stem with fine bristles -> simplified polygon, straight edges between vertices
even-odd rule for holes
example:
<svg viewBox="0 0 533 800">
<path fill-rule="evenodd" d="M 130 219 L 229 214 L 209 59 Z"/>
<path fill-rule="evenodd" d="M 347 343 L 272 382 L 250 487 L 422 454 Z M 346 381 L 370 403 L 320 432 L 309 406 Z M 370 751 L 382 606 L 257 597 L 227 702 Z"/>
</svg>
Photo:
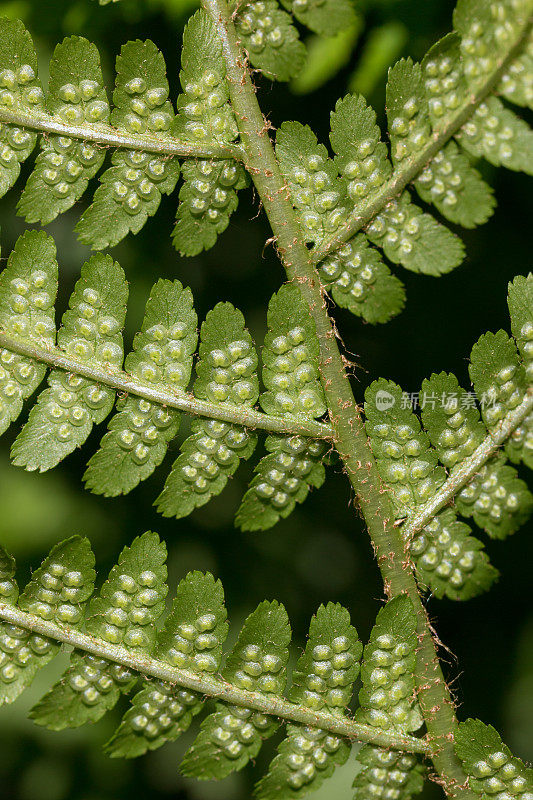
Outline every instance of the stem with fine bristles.
<svg viewBox="0 0 533 800">
<path fill-rule="evenodd" d="M 394 516 L 388 495 L 382 488 L 377 466 L 368 442 L 360 412 L 355 402 L 311 254 L 305 244 L 268 132 L 268 126 L 261 112 L 226 0 L 202 0 L 203 7 L 213 20 L 221 38 L 232 104 L 236 117 L 247 165 L 270 222 L 279 254 L 288 277 L 298 285 L 314 319 L 320 346 L 320 366 L 335 443 L 357 496 L 358 502 L 365 519 L 383 577 L 386 591 L 388 595 L 409 594 L 417 615 L 419 643 L 416 676 L 419 701 L 434 750 L 431 760 L 448 795 L 465 800 L 472 800 L 474 795 L 466 785 L 466 776 L 454 752 L 453 734 L 457 724 L 452 699 L 442 673 L 425 608 L 422 603 L 401 535 L 394 525 Z"/>
<path fill-rule="evenodd" d="M 325 711 L 316 711 L 270 694 L 245 690 L 220 678 L 201 672 L 197 673 L 178 668 L 148 655 L 140 654 L 119 645 L 115 645 L 66 625 L 58 625 L 10 605 L 0 603 L 0 619 L 9 624 L 71 646 L 81 651 L 107 660 L 133 670 L 148 678 L 154 678 L 198 692 L 207 697 L 217 698 L 233 705 L 249 708 L 286 720 L 306 725 L 313 725 L 351 739 L 409 752 L 428 754 L 431 748 L 425 740 L 392 731 L 380 731 L 342 716 Z"/>
</svg>

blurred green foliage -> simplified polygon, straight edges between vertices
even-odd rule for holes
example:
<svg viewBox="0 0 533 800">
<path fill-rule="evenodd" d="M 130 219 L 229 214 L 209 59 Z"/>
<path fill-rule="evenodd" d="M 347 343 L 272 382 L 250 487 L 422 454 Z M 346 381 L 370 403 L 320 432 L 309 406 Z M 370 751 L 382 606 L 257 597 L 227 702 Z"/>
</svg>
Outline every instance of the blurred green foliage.
<svg viewBox="0 0 533 800">
<path fill-rule="evenodd" d="M 221 496 L 183 521 L 158 518 L 151 506 L 164 472 L 176 455 L 179 443 L 175 441 L 161 470 L 126 497 L 106 500 L 83 491 L 81 482 L 86 456 L 75 452 L 62 467 L 43 477 L 8 466 L 8 453 L 15 431 L 2 439 L 0 450 L 0 539 L 17 557 L 22 576 L 35 567 L 54 541 L 75 532 L 90 536 L 102 575 L 113 562 L 124 544 L 146 529 L 157 529 L 169 545 L 170 587 L 190 569 L 208 569 L 224 581 L 232 631 L 236 631 L 245 614 L 264 598 L 277 598 L 286 605 L 297 641 L 303 642 L 309 617 L 322 601 L 335 600 L 349 607 L 362 639 L 366 639 L 382 596 L 382 585 L 360 517 L 354 509 L 349 487 L 335 458 L 325 485 L 287 519 L 265 534 L 243 534 L 232 527 L 233 516 L 250 477 L 251 467 L 244 464 Z M 451 370 L 468 386 L 466 355 L 482 331 L 508 327 L 505 297 L 507 280 L 529 269 L 531 196 L 526 177 L 484 166 L 485 175 L 495 186 L 500 205 L 489 224 L 465 235 L 468 258 L 458 270 L 438 280 L 403 273 L 409 295 L 406 311 L 390 324 L 372 329 L 340 309 L 335 316 L 348 354 L 353 360 L 353 383 L 358 401 L 369 381 L 381 375 L 399 382 L 406 391 L 418 391 L 422 379 L 434 371 Z M 125 707 L 125 701 L 97 725 L 60 734 L 43 731 L 25 719 L 26 711 L 61 673 L 60 658 L 49 665 L 19 703 L 0 712 L 0 797 L 4 800 L 122 800 L 149 796 L 153 800 L 244 800 L 252 795 L 253 767 L 218 784 L 191 782 L 178 776 L 177 761 L 191 741 L 193 733 L 133 763 L 109 759 L 100 752 Z M 451 652 L 442 650 L 446 670 L 459 700 L 461 717 L 475 715 L 495 725 L 518 756 L 533 760 L 533 624 L 530 614 L 533 539 L 525 528 L 508 541 L 487 544 L 491 559 L 503 575 L 491 593 L 462 605 L 428 599 L 428 606 L 442 640 Z M 138 327 L 150 286 L 159 277 L 178 278 L 192 288 L 200 318 L 219 300 L 229 300 L 243 310 L 254 338 L 262 342 L 267 301 L 284 277 L 271 247 L 264 244 L 270 233 L 252 190 L 242 193 L 240 208 L 214 249 L 193 259 L 178 258 L 169 240 L 178 195 L 164 198 L 160 212 L 137 237 L 129 237 L 112 251 L 127 272 L 131 293 L 126 332 L 127 344 Z M 360 8 L 365 22 L 355 47 L 312 95 L 296 95 L 287 88 L 260 79 L 260 103 L 275 127 L 291 117 L 310 124 L 323 142 L 327 138 L 330 111 L 356 70 L 358 88 L 365 87 L 369 101 L 382 110 L 387 66 L 400 55 L 418 57 L 451 26 L 452 0 L 367 0 Z M 181 29 L 194 0 L 126 0 L 103 7 L 85 0 L 14 0 L 0 3 L 0 13 L 22 18 L 35 38 L 44 71 L 55 44 L 66 35 L 81 33 L 99 46 L 109 87 L 114 59 L 124 41 L 150 37 L 165 54 L 172 96 L 176 97 Z M 57 241 L 60 265 L 59 313 L 63 311 L 88 250 L 77 242 L 72 230 L 82 208 L 75 208 L 47 228 Z M 16 190 L 0 203 L 2 254 L 6 256 L 25 226 L 15 215 Z M 315 800 L 348 800 L 355 767 L 352 758 Z M 386 60 L 374 43 L 391 30 Z M 261 751 L 258 769 L 271 757 L 276 738 Z M 440 789 L 429 784 L 424 798 L 440 796 Z M 93 450 L 103 432 L 102 426 L 91 435 Z M 28 161 L 18 187 L 31 169 Z"/>
</svg>

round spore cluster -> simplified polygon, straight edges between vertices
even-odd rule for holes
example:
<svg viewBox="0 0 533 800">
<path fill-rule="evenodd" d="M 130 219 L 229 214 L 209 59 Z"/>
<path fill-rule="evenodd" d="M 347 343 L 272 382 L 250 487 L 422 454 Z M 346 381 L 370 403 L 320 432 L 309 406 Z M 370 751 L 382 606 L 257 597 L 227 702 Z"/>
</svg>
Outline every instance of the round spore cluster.
<svg viewBox="0 0 533 800">
<path fill-rule="evenodd" d="M 277 49 L 282 47 L 285 42 L 285 34 L 283 29 L 276 21 L 277 4 L 271 0 L 259 0 L 247 4 L 240 10 L 236 20 L 236 29 L 244 41 L 244 45 L 254 55 L 262 53 L 267 48 L 271 47 Z"/>
<path fill-rule="evenodd" d="M 239 458 L 249 449 L 251 444 L 255 442 L 255 436 L 245 428 L 214 420 L 203 420 L 196 423 L 201 432 L 193 439 L 188 440 L 188 446 L 180 457 L 180 470 L 182 479 L 196 492 L 203 494 L 209 492 L 214 482 L 223 475 L 232 473 L 239 463 Z"/>
<path fill-rule="evenodd" d="M 440 596 L 445 595 L 453 597 L 460 591 L 471 578 L 480 557 L 479 551 L 471 547 L 471 541 L 468 537 L 469 530 L 466 525 L 455 520 L 441 520 L 438 515 L 426 525 L 423 530 L 414 537 L 410 544 L 410 552 L 414 559 L 422 583 L 429 582 L 433 591 Z M 442 589 L 438 588 L 440 584 L 444 585 Z"/>
<path fill-rule="evenodd" d="M 386 633 L 376 637 L 370 652 L 365 651 L 366 664 L 370 670 L 368 684 L 364 681 L 365 696 L 361 711 L 367 724 L 382 729 L 409 729 L 412 716 L 412 702 L 413 682 L 411 673 L 412 647 L 407 641 L 402 641 L 396 636 Z"/>
<path fill-rule="evenodd" d="M 314 782 L 329 766 L 330 770 L 336 756 L 340 757 L 343 762 L 347 753 L 347 745 L 338 737 L 328 732 L 309 726 L 303 726 L 287 725 L 288 735 L 283 748 L 283 755 L 287 768 L 286 783 L 294 791 L 305 788 Z"/>
<path fill-rule="evenodd" d="M 521 800 L 533 800 L 533 792 L 528 789 L 528 782 L 524 774 L 524 767 L 518 759 L 514 758 L 507 752 L 496 751 L 488 753 L 486 757 L 473 764 L 471 770 L 473 788 L 481 794 L 490 796 L 497 800 L 510 800 L 517 797 Z"/>
<path fill-rule="evenodd" d="M 413 777 L 413 773 L 417 768 L 417 759 L 414 755 L 367 745 L 360 750 L 358 759 L 363 765 L 354 782 L 356 800 L 362 800 L 367 797 L 373 800 L 400 800 L 411 796 L 415 789 L 408 791 L 408 785 Z"/>
<path fill-rule="evenodd" d="M 66 676 L 67 687 L 79 696 L 84 706 L 93 707 L 100 705 L 104 700 L 105 696 L 113 691 L 121 690 L 134 680 L 134 674 L 125 667 L 91 655 L 85 655 L 72 661 Z"/>
<path fill-rule="evenodd" d="M 317 363 L 310 353 L 306 339 L 306 332 L 303 326 L 296 325 L 285 332 L 273 337 L 268 345 L 273 354 L 264 370 L 264 377 L 272 395 L 272 404 L 280 414 L 302 414 L 309 416 L 320 417 L 325 411 L 324 397 L 320 386 Z"/>
<path fill-rule="evenodd" d="M 278 512 L 289 512 L 294 506 L 295 502 L 301 502 L 306 496 L 309 486 L 309 477 L 315 467 L 319 464 L 326 451 L 326 444 L 317 440 L 310 440 L 298 436 L 269 438 L 269 440 L 277 442 L 274 452 L 259 464 L 258 480 L 254 482 L 255 493 L 262 502 L 273 507 Z"/>
</svg>

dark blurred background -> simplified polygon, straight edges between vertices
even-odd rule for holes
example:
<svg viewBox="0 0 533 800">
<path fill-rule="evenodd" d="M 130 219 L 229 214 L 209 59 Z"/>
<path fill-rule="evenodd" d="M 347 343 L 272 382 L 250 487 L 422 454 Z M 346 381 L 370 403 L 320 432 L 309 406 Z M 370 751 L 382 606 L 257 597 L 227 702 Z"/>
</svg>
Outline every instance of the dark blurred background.
<svg viewBox="0 0 533 800">
<path fill-rule="evenodd" d="M 171 591 L 188 569 L 208 569 L 223 580 L 233 630 L 264 597 L 283 601 L 291 618 L 296 647 L 304 641 L 310 616 L 320 603 L 332 599 L 348 606 L 362 638 L 366 639 L 382 597 L 382 587 L 369 542 L 338 463 L 332 465 L 326 485 L 273 530 L 263 534 L 243 534 L 233 528 L 233 516 L 251 473 L 251 465 L 244 466 L 222 495 L 184 521 L 162 520 L 151 507 L 180 443 L 173 442 L 164 466 L 126 498 L 105 500 L 83 491 L 81 480 L 85 463 L 105 429 L 95 430 L 88 445 L 53 472 L 40 477 L 9 466 L 9 448 L 18 426 L 0 442 L 0 541 L 16 555 L 22 579 L 39 563 L 53 543 L 74 532 L 89 536 L 103 577 L 125 543 L 146 529 L 156 529 L 168 542 Z M 467 358 L 472 344 L 483 331 L 507 328 L 506 285 L 514 275 L 529 271 L 531 205 L 527 177 L 480 165 L 500 201 L 493 219 L 483 228 L 464 234 L 468 257 L 457 271 L 437 280 L 400 272 L 409 293 L 407 308 L 397 321 L 374 329 L 339 309 L 336 316 L 346 350 L 355 364 L 353 382 L 358 401 L 369 381 L 382 374 L 413 393 L 430 371 L 453 370 L 468 388 Z M 179 758 L 194 734 L 134 762 L 107 759 L 100 750 L 127 706 L 126 698 L 97 725 L 59 734 L 40 729 L 26 719 L 26 712 L 64 668 L 66 658 L 60 657 L 41 672 L 27 695 L 0 714 L 0 800 L 122 800 L 134 796 L 158 799 L 243 800 L 250 797 L 254 778 L 252 766 L 218 784 L 186 781 L 178 773 Z M 497 726 L 517 755 L 533 760 L 533 616 L 531 602 L 533 549 L 530 525 L 505 542 L 487 542 L 487 549 L 502 578 L 489 594 L 462 605 L 428 599 L 428 607 L 447 650 L 442 653 L 462 717 L 477 716 Z M 288 117 L 309 123 L 325 142 L 330 110 L 347 88 L 364 91 L 383 121 L 384 87 L 387 67 L 403 54 L 419 60 L 427 48 L 451 27 L 452 0 L 368 0 L 360 5 L 358 24 L 335 42 L 311 38 L 312 61 L 301 79 L 289 87 L 260 80 L 260 103 L 275 127 Z M 194 259 L 179 258 L 169 240 L 178 196 L 163 199 L 160 210 L 137 237 L 131 236 L 112 251 L 127 272 L 131 293 L 126 332 L 127 346 L 138 328 L 150 286 L 158 277 L 177 278 L 192 287 L 200 319 L 219 299 L 229 300 L 242 309 L 256 341 L 262 342 L 268 298 L 284 278 L 271 247 L 263 245 L 270 233 L 253 192 L 241 192 L 240 208 L 213 250 Z M 165 54 L 173 98 L 177 93 L 182 24 L 195 6 L 193 0 L 128 0 L 102 8 L 88 0 L 15 0 L 0 3 L 1 14 L 21 17 L 35 38 L 44 81 L 52 48 L 67 34 L 82 34 L 98 44 L 108 85 L 112 87 L 114 58 L 125 40 L 150 37 Z M 72 229 L 87 199 L 47 228 L 59 245 L 61 314 L 89 250 L 78 243 Z M 28 161 L 17 186 L 0 204 L 2 254 L 6 257 L 25 226 L 15 215 L 16 199 L 31 166 Z M 352 760 L 312 797 L 318 800 L 348 800 L 355 767 Z M 256 767 L 263 770 L 273 751 L 274 740 L 263 747 Z M 439 797 L 439 790 L 428 784 L 424 798 Z"/>
</svg>

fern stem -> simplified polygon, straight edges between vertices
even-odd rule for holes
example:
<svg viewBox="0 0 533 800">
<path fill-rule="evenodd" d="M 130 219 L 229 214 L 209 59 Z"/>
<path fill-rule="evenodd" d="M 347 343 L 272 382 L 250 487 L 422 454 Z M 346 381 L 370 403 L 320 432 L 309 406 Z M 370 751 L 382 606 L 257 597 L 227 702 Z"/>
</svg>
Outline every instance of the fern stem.
<svg viewBox="0 0 533 800">
<path fill-rule="evenodd" d="M 125 648 L 88 635 L 68 626 L 59 626 L 7 604 L 0 604 L 0 619 L 8 623 L 71 646 L 77 649 L 122 665 L 143 675 L 190 689 L 208 697 L 220 699 L 228 703 L 252 709 L 290 721 L 317 727 L 354 740 L 414 753 L 430 754 L 430 747 L 425 740 L 393 732 L 380 731 L 371 727 L 331 713 L 311 710 L 275 696 L 243 690 L 232 684 L 204 673 L 198 674 L 173 667 L 167 663 L 145 655 L 135 655 Z"/>
<path fill-rule="evenodd" d="M 254 409 L 223 403 L 218 404 L 196 398 L 191 394 L 178 394 L 170 390 L 164 391 L 133 377 L 124 371 L 107 369 L 104 367 L 83 362 L 67 356 L 57 347 L 44 348 L 9 336 L 0 331 L 0 347 L 70 373 L 78 375 L 109 387 L 125 394 L 131 394 L 159 404 L 195 415 L 255 429 L 262 429 L 273 433 L 294 434 L 320 439 L 332 439 L 334 430 L 329 425 L 300 417 L 287 415 L 283 417 L 271 416 Z"/>
<path fill-rule="evenodd" d="M 457 494 L 476 474 L 479 470 L 497 451 L 508 439 L 511 434 L 526 418 L 533 410 L 533 389 L 529 389 L 523 401 L 500 422 L 496 430 L 487 436 L 471 455 L 450 476 L 430 501 L 418 508 L 416 512 L 400 529 L 405 540 L 409 541 L 446 505 L 453 500 Z"/>
<path fill-rule="evenodd" d="M 222 144 L 215 142 L 204 142 L 200 144 L 183 141 L 169 135 L 158 137 L 153 135 L 124 133 L 112 126 L 100 123 L 77 126 L 68 124 L 45 112 L 31 114 L 19 111 L 12 111 L 0 105 L 0 123 L 11 124 L 29 129 L 92 142 L 108 147 L 126 148 L 169 156 L 197 158 L 231 158 L 241 160 L 244 153 L 239 144 Z"/>
<path fill-rule="evenodd" d="M 393 172 L 392 176 L 380 189 L 371 202 L 362 201 L 356 205 L 336 232 L 312 249 L 312 253 L 315 263 L 319 263 L 327 254 L 339 248 L 342 244 L 350 239 L 376 216 L 390 201 L 402 193 L 424 168 L 442 149 L 448 140 L 452 138 L 469 119 L 476 109 L 494 89 L 509 65 L 521 51 L 532 27 L 530 22 L 525 25 L 517 39 L 504 57 L 497 62 L 497 67 L 479 89 L 468 97 L 468 103 L 460 109 L 448 123 L 434 130 L 429 142 L 412 158 L 406 159 L 401 168 Z"/>
<path fill-rule="evenodd" d="M 323 291 L 310 252 L 305 244 L 291 204 L 288 187 L 282 175 L 268 134 L 269 124 L 262 115 L 226 0 L 202 0 L 202 5 L 214 21 L 222 41 L 231 98 L 246 155 L 246 162 L 270 222 L 279 254 L 289 279 L 297 283 L 314 319 L 319 340 L 322 379 L 334 434 L 334 441 L 355 491 L 375 550 L 388 595 L 409 594 L 417 614 L 420 646 L 417 655 L 417 684 L 419 700 L 428 731 L 428 738 L 436 743 L 431 759 L 447 793 L 462 800 L 473 800 L 475 796 L 466 786 L 466 776 L 454 752 L 453 734 L 457 724 L 453 703 L 442 673 L 426 612 L 419 595 L 411 564 L 399 532 L 393 525 L 394 516 L 388 495 L 382 487 L 377 468 L 336 340 L 334 327 L 329 317 Z"/>
</svg>

